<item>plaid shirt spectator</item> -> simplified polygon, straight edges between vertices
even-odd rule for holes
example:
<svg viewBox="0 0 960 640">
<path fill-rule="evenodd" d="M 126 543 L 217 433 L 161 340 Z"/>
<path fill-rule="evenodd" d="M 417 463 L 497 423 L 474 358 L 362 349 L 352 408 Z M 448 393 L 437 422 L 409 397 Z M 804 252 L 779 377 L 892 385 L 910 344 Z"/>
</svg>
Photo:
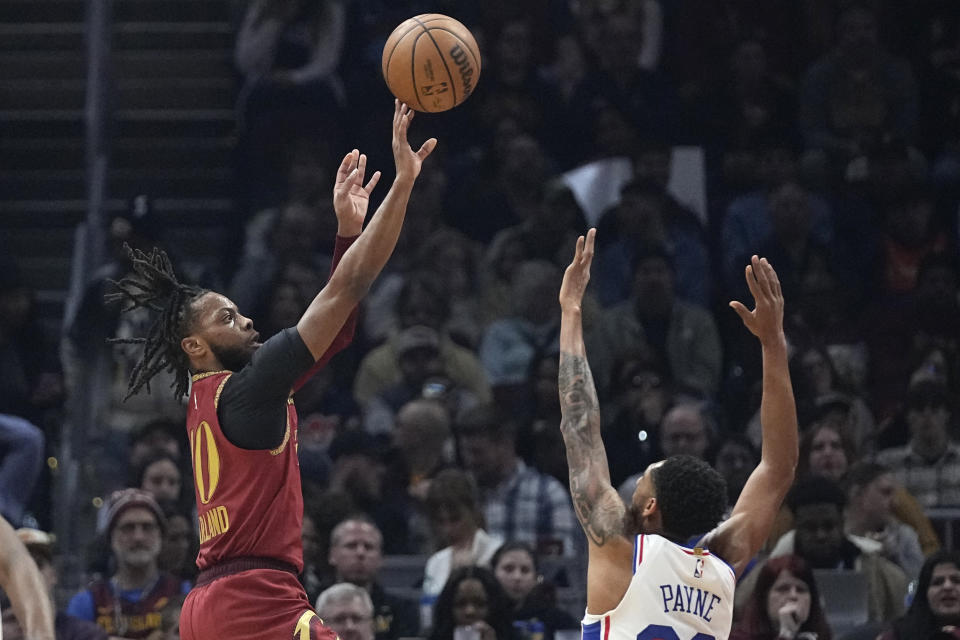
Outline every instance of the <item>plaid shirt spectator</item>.
<svg viewBox="0 0 960 640">
<path fill-rule="evenodd" d="M 548 554 L 553 553 L 570 557 L 575 556 L 582 545 L 577 542 L 579 527 L 574 515 L 570 498 L 565 488 L 554 478 L 526 465 L 517 458 L 516 467 L 512 475 L 496 487 L 481 493 L 486 524 L 486 531 L 505 540 L 526 542 L 530 544 L 540 553 Z"/>
<path fill-rule="evenodd" d="M 937 507 L 960 506 L 960 446 L 951 442 L 940 458 L 932 462 L 914 452 L 911 445 L 883 450 L 877 454 L 876 461 L 890 468 L 895 478 L 925 507 Z"/>
</svg>

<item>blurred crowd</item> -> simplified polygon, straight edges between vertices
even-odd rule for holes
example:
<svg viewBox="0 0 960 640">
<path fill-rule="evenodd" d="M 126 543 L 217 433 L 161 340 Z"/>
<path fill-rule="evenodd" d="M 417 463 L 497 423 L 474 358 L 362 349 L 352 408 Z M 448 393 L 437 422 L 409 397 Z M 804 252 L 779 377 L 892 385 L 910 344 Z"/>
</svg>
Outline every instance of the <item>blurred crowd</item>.
<svg viewBox="0 0 960 640">
<path fill-rule="evenodd" d="M 175 632 L 175 616 L 166 613 L 191 583 L 197 539 L 182 406 L 158 376 L 151 391 L 122 402 L 135 351 L 106 346 L 105 337 L 141 335 L 147 319 L 101 303 L 110 282 L 130 272 L 119 246 L 164 246 L 182 279 L 227 293 L 265 338 L 295 323 L 326 278 L 336 230 L 330 195 L 338 160 L 354 146 L 369 154 L 371 167 L 389 172 L 389 95 L 379 71 L 382 46 L 394 26 L 417 12 L 443 12 L 468 25 L 480 44 L 484 65 L 475 92 L 460 108 L 413 122 L 412 142 L 435 135 L 441 142 L 413 190 L 401 243 L 362 308 L 355 342 L 298 393 L 307 591 L 345 640 L 385 640 L 420 635 L 449 640 L 466 615 L 485 622 L 484 640 L 546 639 L 578 622 L 557 606 L 556 591 L 581 585 L 573 571 L 537 581 L 538 561 L 555 556 L 575 559 L 587 548 L 569 499 L 557 390 L 558 286 L 578 234 L 597 226 L 597 258 L 584 312 L 587 351 L 601 401 L 603 432 L 612 480 L 628 496 L 639 472 L 657 458 L 683 453 L 707 459 L 726 477 L 731 505 L 759 457 L 759 350 L 726 303 L 750 300 L 742 273 L 751 253 L 768 257 L 781 277 L 801 438 L 799 477 L 763 556 L 740 583 L 735 638 L 834 637 L 813 577 L 821 570 L 849 569 L 865 576 L 869 605 L 862 637 L 909 638 L 908 629 L 960 624 L 960 563 L 946 534 L 960 504 L 960 263 L 957 228 L 960 193 L 960 16 L 952 0 L 487 0 L 483 2 L 398 0 L 252 0 L 236 3 L 238 221 L 225 232 L 235 250 L 197 257 L 165 243 L 163 223 L 144 194 L 108 223 L 111 257 L 69 307 L 62 338 L 43 334 L 31 292 L 7 257 L 0 273 L 0 514 L 27 532 L 56 529 L 51 492 L 66 403 L 85 383 L 94 387 L 79 501 L 74 517 L 90 527 L 88 548 L 57 550 L 79 558 L 94 586 L 72 597 L 67 612 L 124 638 Z M 429 556 L 416 583 L 419 604 L 385 590 L 376 577 L 385 555 Z M 164 615 L 150 609 L 161 596 L 124 588 L 146 565 L 163 591 Z"/>
</svg>

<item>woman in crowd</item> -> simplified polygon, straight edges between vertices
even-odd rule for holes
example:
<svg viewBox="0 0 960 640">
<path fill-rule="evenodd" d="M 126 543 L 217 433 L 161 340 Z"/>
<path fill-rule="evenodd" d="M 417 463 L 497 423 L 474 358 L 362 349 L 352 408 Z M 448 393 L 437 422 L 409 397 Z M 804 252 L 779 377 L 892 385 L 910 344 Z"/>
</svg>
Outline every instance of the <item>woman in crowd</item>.
<svg viewBox="0 0 960 640">
<path fill-rule="evenodd" d="M 515 633 L 525 640 L 553 640 L 555 631 L 562 629 L 579 629 L 579 622 L 569 614 L 556 606 L 554 584 L 542 581 L 533 549 L 527 543 L 517 542 L 508 542 L 499 548 L 493 556 L 491 563 L 495 576 L 506 593 L 512 605 L 512 617 Z"/>
<path fill-rule="evenodd" d="M 855 446 L 837 427 L 830 424 L 813 423 L 802 435 L 799 446 L 797 478 L 809 474 L 824 476 L 843 485 L 849 468 L 858 460 Z M 899 521 L 912 527 L 917 533 L 924 554 L 928 555 L 940 548 L 939 539 L 922 507 L 904 487 L 896 486 L 891 506 L 893 514 Z M 771 548 L 782 535 L 793 528 L 793 515 L 785 503 L 781 508 L 767 543 Z"/>
<path fill-rule="evenodd" d="M 812 571 L 799 556 L 789 555 L 769 560 L 760 570 L 755 589 L 740 621 L 734 625 L 729 640 L 832 640 L 832 633 L 820 604 L 820 599 Z"/>
<path fill-rule="evenodd" d="M 459 567 L 475 565 L 489 567 L 492 556 L 503 541 L 483 530 L 483 518 L 477 498 L 476 488 L 471 477 L 459 469 L 447 469 L 439 473 L 430 484 L 426 498 L 427 513 L 436 537 L 444 547 L 430 557 L 426 563 L 423 586 L 424 595 L 437 596 L 443 588 L 452 570 Z"/>
<path fill-rule="evenodd" d="M 473 566 L 464 566 L 453 571 L 438 598 L 433 613 L 433 628 L 428 640 L 513 640 L 515 636 L 512 631 L 509 600 L 491 570 Z"/>
<path fill-rule="evenodd" d="M 960 553 L 945 550 L 936 552 L 928 557 L 922 566 L 913 600 L 905 614 L 893 622 L 887 630 L 879 636 L 878 640 L 899 640 L 936 638 L 943 631 L 945 637 L 957 637 L 945 634 L 955 633 L 960 623 Z"/>
</svg>

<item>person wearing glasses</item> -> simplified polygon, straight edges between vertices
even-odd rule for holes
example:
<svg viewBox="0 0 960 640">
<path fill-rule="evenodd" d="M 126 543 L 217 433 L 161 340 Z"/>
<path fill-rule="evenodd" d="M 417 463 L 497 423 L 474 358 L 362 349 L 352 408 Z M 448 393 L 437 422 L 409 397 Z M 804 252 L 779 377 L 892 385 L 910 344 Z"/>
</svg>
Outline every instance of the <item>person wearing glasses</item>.
<svg viewBox="0 0 960 640">
<path fill-rule="evenodd" d="M 319 595 L 315 605 L 317 614 L 329 628 L 333 630 L 341 640 L 374 640 L 375 635 L 374 622 L 374 607 L 369 594 L 365 589 L 351 583 L 341 582 L 330 586 Z"/>
<path fill-rule="evenodd" d="M 160 507 L 152 495 L 140 489 L 128 488 L 114 493 L 109 502 L 107 535 L 115 562 L 116 570 L 112 575 L 95 581 L 86 589 L 73 596 L 67 607 L 67 615 L 94 622 L 103 628 L 111 638 L 137 639 L 146 637 L 162 627 L 163 610 L 167 603 L 190 590 L 190 584 L 160 570 L 158 562 L 166 526 L 166 520 Z"/>
</svg>

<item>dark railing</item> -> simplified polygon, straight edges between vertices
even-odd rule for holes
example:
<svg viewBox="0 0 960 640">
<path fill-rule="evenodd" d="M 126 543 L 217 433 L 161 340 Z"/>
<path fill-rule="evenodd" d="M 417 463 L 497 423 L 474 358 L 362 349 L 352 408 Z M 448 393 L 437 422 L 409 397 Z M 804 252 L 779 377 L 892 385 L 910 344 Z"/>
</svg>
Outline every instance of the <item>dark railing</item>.
<svg viewBox="0 0 960 640">
<path fill-rule="evenodd" d="M 112 0 L 87 0 L 85 24 L 87 63 L 84 117 L 86 195 L 86 221 L 78 227 L 74 241 L 67 318 L 74 314 L 90 276 L 103 262 L 105 242 L 103 215 L 107 194 L 106 178 L 109 159 L 109 137 L 107 133 L 110 120 L 109 110 Z M 62 432 L 58 458 L 58 479 L 55 492 L 56 533 L 61 549 L 77 551 L 84 546 L 82 519 L 78 517 L 81 506 L 78 502 L 78 492 L 87 439 L 93 417 L 93 399 L 98 391 L 94 388 L 98 377 L 79 372 L 75 375 Z M 83 575 L 80 552 L 63 554 L 61 570 L 61 588 L 68 590 L 78 587 Z"/>
</svg>

